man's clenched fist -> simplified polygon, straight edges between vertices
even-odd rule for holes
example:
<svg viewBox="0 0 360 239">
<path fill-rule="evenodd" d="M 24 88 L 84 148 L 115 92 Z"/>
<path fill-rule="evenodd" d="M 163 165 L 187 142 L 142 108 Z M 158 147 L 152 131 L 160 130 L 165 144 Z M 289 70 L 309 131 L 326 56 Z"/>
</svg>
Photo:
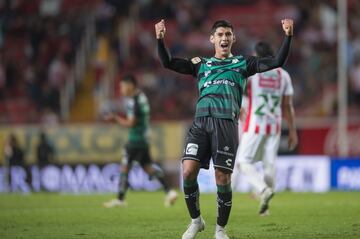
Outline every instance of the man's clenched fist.
<svg viewBox="0 0 360 239">
<path fill-rule="evenodd" d="M 282 21 L 281 19 L 283 30 L 284 30 L 286 35 L 288 36 L 292 36 L 293 34 L 293 20 L 291 19 L 283 19 Z"/>
<path fill-rule="evenodd" d="M 163 39 L 165 35 L 166 30 L 165 25 L 165 21 L 162 19 L 161 21 L 155 24 L 155 28 L 156 38 L 159 39 Z"/>
</svg>

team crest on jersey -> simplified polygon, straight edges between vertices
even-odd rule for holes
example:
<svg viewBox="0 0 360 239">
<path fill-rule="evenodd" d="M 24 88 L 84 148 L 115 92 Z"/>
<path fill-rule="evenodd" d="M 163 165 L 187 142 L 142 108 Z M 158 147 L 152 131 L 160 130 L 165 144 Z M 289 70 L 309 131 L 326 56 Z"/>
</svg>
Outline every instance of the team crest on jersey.
<svg viewBox="0 0 360 239">
<path fill-rule="evenodd" d="M 236 58 L 232 60 L 233 65 L 234 64 L 239 62 L 240 61 Z"/>
<path fill-rule="evenodd" d="M 193 64 L 197 64 L 201 62 L 201 58 L 199 57 L 195 57 L 191 59 L 191 61 Z"/>
<path fill-rule="evenodd" d="M 230 158 L 225 161 L 225 162 L 228 167 L 231 167 L 232 162 L 232 158 L 231 160 Z"/>
</svg>

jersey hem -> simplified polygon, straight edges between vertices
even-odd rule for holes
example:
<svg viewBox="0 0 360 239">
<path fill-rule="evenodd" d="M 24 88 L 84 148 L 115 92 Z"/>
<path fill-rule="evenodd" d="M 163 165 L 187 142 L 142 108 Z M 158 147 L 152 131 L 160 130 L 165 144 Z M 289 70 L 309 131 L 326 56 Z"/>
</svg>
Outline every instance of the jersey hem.
<svg viewBox="0 0 360 239">
<path fill-rule="evenodd" d="M 182 161 L 187 160 L 191 160 L 200 162 L 200 159 L 193 157 L 182 157 L 181 159 Z"/>
<path fill-rule="evenodd" d="M 233 172 L 233 169 L 231 168 L 226 167 L 217 165 L 214 164 L 214 168 L 221 168 L 226 169 L 232 172 Z"/>
</svg>

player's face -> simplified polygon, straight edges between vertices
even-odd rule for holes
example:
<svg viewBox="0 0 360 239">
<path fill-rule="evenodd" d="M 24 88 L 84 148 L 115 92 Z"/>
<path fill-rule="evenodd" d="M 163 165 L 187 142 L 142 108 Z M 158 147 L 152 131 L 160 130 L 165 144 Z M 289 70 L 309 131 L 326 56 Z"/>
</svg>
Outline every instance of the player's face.
<svg viewBox="0 0 360 239">
<path fill-rule="evenodd" d="M 231 48 L 233 44 L 235 41 L 235 37 L 231 28 L 225 27 L 218 27 L 214 33 L 210 36 L 210 42 L 214 44 L 215 48 L 215 57 L 220 58 L 226 58 L 230 56 L 231 52 Z"/>
<path fill-rule="evenodd" d="M 132 96 L 135 90 L 135 86 L 131 83 L 127 82 L 122 82 L 124 81 L 120 82 L 120 86 L 121 92 L 122 95 L 127 97 Z"/>
</svg>

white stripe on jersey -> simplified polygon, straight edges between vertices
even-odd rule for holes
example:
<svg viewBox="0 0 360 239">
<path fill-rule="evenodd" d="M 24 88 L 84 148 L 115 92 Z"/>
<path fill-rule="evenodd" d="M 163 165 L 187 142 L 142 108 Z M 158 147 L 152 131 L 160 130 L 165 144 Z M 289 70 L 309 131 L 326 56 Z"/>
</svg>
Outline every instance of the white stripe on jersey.
<svg viewBox="0 0 360 239">
<path fill-rule="evenodd" d="M 281 68 L 277 68 L 266 72 L 256 74 L 248 78 L 248 108 L 247 112 L 248 112 L 244 128 L 244 132 L 250 132 L 260 134 L 274 135 L 280 133 L 281 125 L 281 116 L 282 118 L 281 109 L 282 97 L 285 95 L 293 95 L 293 89 L 288 72 Z"/>
</svg>

